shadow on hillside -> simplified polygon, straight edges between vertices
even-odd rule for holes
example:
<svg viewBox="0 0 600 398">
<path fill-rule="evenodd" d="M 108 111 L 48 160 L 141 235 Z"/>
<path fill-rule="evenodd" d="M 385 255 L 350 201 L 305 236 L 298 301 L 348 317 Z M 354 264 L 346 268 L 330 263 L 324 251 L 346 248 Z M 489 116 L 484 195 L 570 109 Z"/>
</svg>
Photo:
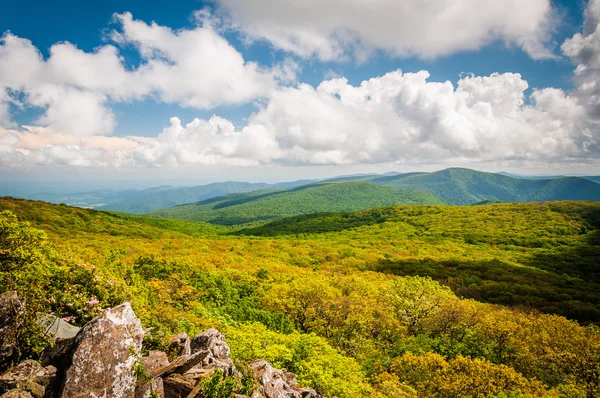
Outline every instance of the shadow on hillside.
<svg viewBox="0 0 600 398">
<path fill-rule="evenodd" d="M 408 173 L 404 173 L 396 175 L 379 177 L 375 178 L 369 181 L 376 183 L 387 183 L 389 182 L 402 180 L 412 176 L 423 175 L 427 174 L 429 173 L 421 172 L 412 172 Z"/>
<path fill-rule="evenodd" d="M 297 188 L 276 191 L 272 191 L 264 193 L 264 194 L 241 198 L 224 201 L 224 202 L 214 206 L 214 209 L 224 208 L 237 205 L 251 202 L 262 199 L 268 197 L 277 196 L 288 193 L 300 191 L 317 187 L 320 184 L 314 184 L 310 185 L 295 187 Z"/>
<path fill-rule="evenodd" d="M 331 232 L 338 232 L 349 229 L 383 223 L 388 219 L 387 208 L 381 208 L 376 210 L 356 213 L 357 212 L 337 212 L 315 213 L 287 218 L 256 227 L 245 228 L 231 234 L 237 235 L 270 236 L 308 234 L 313 234 Z"/>
<path fill-rule="evenodd" d="M 194 203 L 196 206 L 200 206 L 218 202 L 223 202 L 214 206 L 214 209 L 218 209 L 225 208 L 258 200 L 291 192 L 294 192 L 317 187 L 322 184 L 315 184 L 305 185 L 290 189 L 285 189 L 273 191 L 267 191 L 262 194 L 252 195 L 256 192 L 250 192 L 229 194 L 225 195 L 226 199 L 222 196 L 215 197 Z M 180 205 L 181 206 L 185 206 L 188 204 Z"/>
<path fill-rule="evenodd" d="M 522 308 L 534 309 L 546 313 L 557 314 L 586 323 L 600 323 L 600 284 L 567 275 L 560 274 L 530 267 L 517 267 L 498 260 L 484 261 L 469 261 L 426 259 L 388 259 L 380 261 L 370 268 L 374 271 L 403 276 L 428 276 L 448 286 L 460 297 L 469 298 L 484 302 Z"/>
<path fill-rule="evenodd" d="M 576 247 L 568 246 L 558 246 L 552 250 L 548 250 L 534 254 L 526 264 L 530 266 L 546 270 L 563 275 L 580 278 L 586 281 L 600 284 L 600 208 L 592 208 L 581 214 L 585 224 L 581 232 L 587 235 L 584 243 Z"/>
</svg>

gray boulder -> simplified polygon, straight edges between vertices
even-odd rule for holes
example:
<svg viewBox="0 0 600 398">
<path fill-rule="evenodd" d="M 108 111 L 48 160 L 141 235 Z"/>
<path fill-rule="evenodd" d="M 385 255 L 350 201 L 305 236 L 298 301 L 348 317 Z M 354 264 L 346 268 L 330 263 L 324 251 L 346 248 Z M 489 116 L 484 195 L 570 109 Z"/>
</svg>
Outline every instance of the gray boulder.
<svg viewBox="0 0 600 398">
<path fill-rule="evenodd" d="M 136 376 L 134 366 L 138 365 L 143 336 L 143 331 L 140 321 L 136 316 L 128 302 L 124 304 L 107 310 L 101 315 L 84 326 L 75 338 L 71 364 L 66 371 L 62 394 L 62 398 L 81 398 L 88 397 L 135 398 Z"/>
<path fill-rule="evenodd" d="M 257 393 L 253 394 L 253 398 L 322 398 L 322 396 L 312 389 L 308 388 L 301 388 L 298 384 L 294 374 L 274 368 L 271 364 L 263 360 L 258 360 L 250 364 L 254 377 L 260 385 Z"/>
<path fill-rule="evenodd" d="M 200 350 L 206 350 L 210 353 L 202 362 L 199 366 L 203 368 L 223 369 L 225 375 L 230 376 L 239 376 L 239 374 L 230 358 L 230 349 L 225 339 L 225 336 L 215 329 L 211 328 L 197 335 L 192 339 L 191 346 L 192 354 Z"/>
<path fill-rule="evenodd" d="M 46 334 L 56 340 L 59 339 L 66 339 L 73 338 L 77 335 L 81 328 L 70 324 L 62 319 L 53 315 L 47 314 L 40 317 L 38 321 L 40 325 L 44 328 Z"/>
</svg>

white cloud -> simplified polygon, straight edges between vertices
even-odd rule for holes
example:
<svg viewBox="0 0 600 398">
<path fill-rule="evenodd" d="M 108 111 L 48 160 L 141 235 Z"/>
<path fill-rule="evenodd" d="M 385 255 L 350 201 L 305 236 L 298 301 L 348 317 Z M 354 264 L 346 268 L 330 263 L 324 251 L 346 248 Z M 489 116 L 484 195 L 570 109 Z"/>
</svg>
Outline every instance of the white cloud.
<svg viewBox="0 0 600 398">
<path fill-rule="evenodd" d="M 343 77 L 325 81 L 315 88 L 302 83 L 298 88 L 285 87 L 273 92 L 266 106 L 256 113 L 242 129 L 238 129 L 228 120 L 215 116 L 207 120 L 195 119 L 184 126 L 177 117 L 171 118 L 171 125 L 154 138 L 129 137 L 125 138 L 93 137 L 77 141 L 73 137 L 32 128 L 27 132 L 4 131 L 4 153 L 13 156 L 26 156 L 30 163 L 60 165 L 85 165 L 119 167 L 176 167 L 190 165 L 198 166 L 305 165 L 402 164 L 451 164 L 470 162 L 516 162 L 536 164 L 563 162 L 597 163 L 600 152 L 598 141 L 585 117 L 586 111 L 577 99 L 558 89 L 534 90 L 528 104 L 524 100 L 524 92 L 528 86 L 518 73 L 495 74 L 485 77 L 465 76 L 457 84 L 430 82 L 428 72 L 406 73 L 396 71 L 352 87 Z"/>
<path fill-rule="evenodd" d="M 562 50 L 577 66 L 574 72 L 574 79 L 577 85 L 576 94 L 588 107 L 590 118 L 600 122 L 600 0 L 590 0 L 584 14 L 584 25 L 583 32 L 575 34 L 571 39 L 566 40 L 562 46 Z"/>
<path fill-rule="evenodd" d="M 110 35 L 118 46 L 133 46 L 140 54 L 142 61 L 138 68 L 127 69 L 118 48 L 112 45 L 104 45 L 87 54 L 70 43 L 57 43 L 50 47 L 50 55 L 46 61 L 39 50 L 28 40 L 6 33 L 0 39 L 0 125 L 10 126 L 9 102 L 16 102 L 16 96 L 20 94 L 21 106 L 33 106 L 45 109 L 45 113 L 37 122 L 55 130 L 81 136 L 111 133 L 115 126 L 114 116 L 109 107 L 110 102 L 140 100 L 150 96 L 160 101 L 201 109 L 208 109 L 221 105 L 244 103 L 267 95 L 282 82 L 294 81 L 298 66 L 289 60 L 266 69 L 253 62 L 246 62 L 241 54 L 215 30 L 213 19 L 205 13 L 199 13 L 198 25 L 192 28 L 175 31 L 166 27 L 133 19 L 131 13 L 115 14 L 114 19 L 118 26 Z"/>
<path fill-rule="evenodd" d="M 426 71 L 405 74 L 398 71 L 364 82 L 357 87 L 348 84 L 345 79 L 326 80 L 315 89 L 307 85 L 280 90 L 271 97 L 269 104 L 250 121 L 249 127 L 260 126 L 273 134 L 284 155 L 279 161 L 315 164 L 332 163 L 337 164 L 403 162 L 451 162 L 461 159 L 469 159 L 473 161 L 511 159 L 535 160 L 556 157 L 577 157 L 584 153 L 584 141 L 588 147 L 592 144 L 580 125 L 584 111 L 577 101 L 560 90 L 548 89 L 534 91 L 531 105 L 524 105 L 523 96 L 528 84 L 517 74 L 494 74 L 488 77 L 469 76 L 459 80 L 456 90 L 450 82 L 443 83 L 427 82 L 429 75 Z"/>
<path fill-rule="evenodd" d="M 399 70 L 352 85 L 343 77 L 329 78 L 316 87 L 306 84 L 287 86 L 281 82 L 294 81 L 298 66 L 290 61 L 266 69 L 248 61 L 219 34 L 218 22 L 205 11 L 197 14 L 199 26 L 180 31 L 136 20 L 128 13 L 114 15 L 119 27 L 110 34 L 116 45 L 105 45 L 88 54 L 67 43 L 54 44 L 46 61 L 29 41 L 5 33 L 0 46 L 0 124 L 10 128 L 9 101 L 18 106 L 37 106 L 46 109 L 37 126 L 10 130 L 0 128 L 0 169 L 51 166 L 131 168 L 198 166 L 428 164 L 511 163 L 545 165 L 574 163 L 600 166 L 600 128 L 596 122 L 600 116 L 600 29 L 600 0 L 591 0 L 587 7 L 583 32 L 566 41 L 561 49 L 578 65 L 575 71 L 576 89 L 570 92 L 552 88 L 534 89 L 527 99 L 528 83 L 517 73 L 463 76 L 456 82 L 430 82 L 428 72 L 404 73 Z M 423 46 L 416 48 L 399 30 L 396 48 L 366 34 L 372 30 L 349 24 L 344 9 L 334 23 L 345 28 L 331 33 L 324 21 L 332 16 L 333 0 L 326 0 L 309 36 L 325 38 L 317 48 L 305 41 L 293 41 L 291 50 L 307 55 L 316 53 L 323 58 L 348 55 L 338 47 L 345 43 L 391 51 L 412 52 L 425 56 L 439 55 L 436 48 L 475 48 L 494 37 L 532 49 L 541 43 L 538 36 L 550 12 L 546 1 L 519 2 L 522 14 L 516 12 L 517 2 L 503 3 L 501 12 L 491 3 L 491 15 L 479 9 L 481 3 L 459 2 L 438 17 L 438 32 L 424 32 Z M 217 116 L 184 124 L 176 116 L 156 138 L 102 136 L 111 132 L 115 123 L 110 103 L 148 98 L 198 108 L 209 108 L 223 104 L 246 102 L 258 97 L 266 99 L 243 127 Z M 464 20 L 450 18 L 460 14 L 466 4 L 471 6 L 474 21 L 472 42 L 444 36 L 445 30 Z M 118 51 L 121 46 L 133 46 L 143 58 L 139 68 L 127 69 Z M 421 9 L 413 2 L 384 4 L 390 14 L 403 4 L 418 24 Z M 292 20 L 278 37 L 285 42 L 297 27 Z M 286 1 L 273 4 L 271 11 L 277 16 L 281 7 L 293 7 Z M 524 13 L 533 21 L 530 25 L 518 21 Z M 368 19 L 373 16 L 367 8 L 361 17 Z M 294 16 L 303 19 L 301 9 Z M 514 20 L 504 16 L 514 13 Z M 440 36 L 439 43 L 430 39 Z M 387 16 L 381 22 L 384 29 Z"/>
<path fill-rule="evenodd" d="M 122 45 L 132 44 L 137 48 L 144 61 L 135 74 L 142 86 L 146 86 L 163 101 L 203 109 L 212 108 L 219 105 L 246 102 L 266 94 L 276 87 L 275 75 L 280 76 L 280 68 L 274 71 L 260 68 L 258 64 L 244 61 L 243 57 L 228 41 L 216 32 L 208 19 L 201 20 L 202 25 L 190 30 L 173 31 L 170 28 L 133 19 L 131 13 L 115 14 L 115 20 L 119 23 L 121 30 L 113 32 L 112 38 Z"/>
<path fill-rule="evenodd" d="M 498 40 L 520 47 L 536 59 L 554 57 L 548 45 L 552 31 L 558 20 L 550 0 L 462 0 L 458 1 L 436 0 L 381 0 L 376 2 L 361 0 L 308 0 L 302 1 L 280 0 L 213 0 L 232 17 L 232 24 L 247 34 L 250 39 L 267 40 L 275 47 L 305 57 L 316 56 L 323 60 L 339 60 L 348 55 L 348 48 L 353 48 L 354 55 L 361 59 L 374 49 L 380 49 L 397 56 L 415 55 L 427 58 L 450 54 L 458 51 L 478 49 L 494 40 Z"/>
</svg>

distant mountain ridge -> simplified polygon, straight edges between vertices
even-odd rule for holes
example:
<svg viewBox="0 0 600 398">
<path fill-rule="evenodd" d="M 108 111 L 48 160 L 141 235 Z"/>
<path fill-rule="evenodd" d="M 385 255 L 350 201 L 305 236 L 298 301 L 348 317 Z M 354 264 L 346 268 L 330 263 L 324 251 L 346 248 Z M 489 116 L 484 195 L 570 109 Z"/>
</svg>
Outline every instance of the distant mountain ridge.
<svg viewBox="0 0 600 398">
<path fill-rule="evenodd" d="M 300 180 L 300 181 L 271 184 L 265 183 L 254 183 L 230 181 L 190 187 L 175 187 L 172 189 L 163 189 L 163 190 L 152 188 L 140 191 L 135 191 L 129 196 L 119 201 L 98 207 L 95 209 L 104 210 L 112 210 L 138 214 L 142 214 L 157 209 L 201 201 L 233 193 L 242 193 L 263 190 L 270 190 L 289 189 L 315 182 L 311 180 Z"/>
<path fill-rule="evenodd" d="M 600 184 L 581 177 L 564 177 L 548 179 L 525 179 L 511 177 L 504 175 L 459 168 L 451 168 L 431 173 L 411 173 L 385 177 L 377 177 L 366 181 L 397 188 L 430 192 L 451 204 L 460 205 L 467 205 L 485 201 L 518 202 L 560 200 L 587 200 L 600 201 Z"/>
<path fill-rule="evenodd" d="M 8 186 L 0 188 L 0 196 L 9 196 L 47 201 L 53 203 L 64 203 L 74 206 L 141 214 L 151 211 L 189 203 L 193 203 L 234 193 L 243 193 L 267 190 L 284 190 L 314 184 L 318 182 L 338 182 L 359 181 L 408 190 L 417 190 L 432 193 L 450 204 L 467 205 L 482 202 L 511 202 L 561 200 L 599 200 L 598 191 L 600 184 L 600 176 L 571 177 L 567 176 L 532 176 L 513 174 L 505 172 L 487 173 L 468 169 L 452 168 L 435 172 L 413 172 L 405 173 L 391 172 L 380 174 L 367 173 L 341 176 L 320 180 L 303 180 L 270 184 L 229 181 L 193 186 L 181 186 L 165 185 L 144 189 L 98 189 L 78 192 L 74 191 L 67 192 L 58 188 L 53 191 L 35 191 L 31 187 L 25 190 Z"/>
<path fill-rule="evenodd" d="M 154 211 L 149 214 L 165 217 L 207 222 L 220 225 L 237 225 L 260 222 L 272 221 L 285 217 L 318 212 L 343 211 L 352 211 L 399 204 L 444 204 L 446 203 L 431 193 L 412 190 L 403 190 L 360 181 L 348 181 L 344 182 L 326 182 L 303 186 L 287 190 L 273 191 L 261 191 L 231 194 L 191 204 L 183 205 Z"/>
</svg>

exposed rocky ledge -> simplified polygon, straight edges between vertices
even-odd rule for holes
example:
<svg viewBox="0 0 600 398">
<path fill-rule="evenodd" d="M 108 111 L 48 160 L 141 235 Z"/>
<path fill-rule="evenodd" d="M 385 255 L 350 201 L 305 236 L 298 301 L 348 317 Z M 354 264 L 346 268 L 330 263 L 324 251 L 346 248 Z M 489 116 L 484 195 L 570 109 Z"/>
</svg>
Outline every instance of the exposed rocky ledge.
<svg viewBox="0 0 600 398">
<path fill-rule="evenodd" d="M 242 373 L 236 367 L 230 357 L 230 349 L 221 333 L 214 329 L 209 329 L 192 338 L 183 333 L 171 337 L 171 348 L 179 355 L 171 362 L 163 351 L 151 351 L 145 356 L 141 355 L 144 332 L 141 323 L 128 302 L 119 306 L 111 308 L 79 329 L 57 318 L 43 316 L 41 322 L 55 341 L 55 346 L 42 354 L 41 363 L 31 360 L 26 360 L 8 370 L 0 376 L 0 398 L 81 398 L 85 397 L 122 398 L 184 398 L 204 397 L 201 381 L 217 372 L 241 381 Z M 274 368 L 263 359 L 248 364 L 247 369 L 255 380 L 255 388 L 250 398 L 315 398 L 322 397 L 315 390 L 299 387 L 294 374 Z M 22 311 L 22 305 L 15 292 L 0 294 L 0 365 L 5 367 L 14 351 L 15 320 Z M 242 398 L 246 396 L 237 394 L 235 398 Z"/>
</svg>

